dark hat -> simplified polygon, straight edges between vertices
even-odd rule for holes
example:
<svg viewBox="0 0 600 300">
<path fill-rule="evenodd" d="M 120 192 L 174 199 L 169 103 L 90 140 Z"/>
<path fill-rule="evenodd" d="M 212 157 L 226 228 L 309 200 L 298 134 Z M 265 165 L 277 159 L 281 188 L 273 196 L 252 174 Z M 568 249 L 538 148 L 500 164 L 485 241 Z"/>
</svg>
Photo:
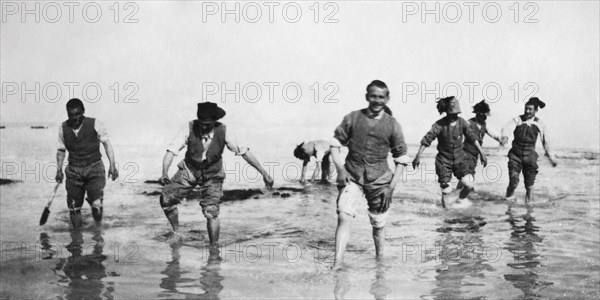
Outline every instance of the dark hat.
<svg viewBox="0 0 600 300">
<path fill-rule="evenodd" d="M 455 114 L 461 113 L 460 105 L 458 99 L 454 96 L 448 96 L 450 97 L 442 98 L 438 98 L 436 107 L 439 113 L 446 113 L 448 114 L 453 113 L 457 113 Z"/>
<path fill-rule="evenodd" d="M 473 106 L 473 113 L 478 113 L 485 114 L 489 116 L 491 111 L 489 106 L 488 103 L 485 102 L 485 100 L 480 101 L 480 102 Z"/>
<path fill-rule="evenodd" d="M 226 115 L 226 113 L 222 108 L 218 107 L 216 103 L 208 102 L 204 102 L 202 103 L 198 103 L 197 106 L 198 106 L 197 111 L 197 118 L 200 119 L 209 119 L 218 120 L 222 118 Z"/>
<path fill-rule="evenodd" d="M 528 102 L 524 105 L 532 105 L 537 109 L 538 107 L 543 108 L 544 108 L 546 104 L 538 98 L 537 97 L 533 97 L 528 100 Z"/>
</svg>

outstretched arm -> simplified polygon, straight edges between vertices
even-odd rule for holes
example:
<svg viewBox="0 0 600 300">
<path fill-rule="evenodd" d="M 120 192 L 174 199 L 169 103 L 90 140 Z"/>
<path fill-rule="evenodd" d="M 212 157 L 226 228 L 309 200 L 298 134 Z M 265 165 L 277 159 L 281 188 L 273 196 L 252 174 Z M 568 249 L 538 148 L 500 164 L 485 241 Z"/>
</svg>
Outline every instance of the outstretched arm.
<svg viewBox="0 0 600 300">
<path fill-rule="evenodd" d="M 509 135 L 514 130 L 517 125 L 517 123 L 516 119 L 512 119 L 502 128 L 501 133 L 501 139 L 503 144 L 504 144 L 508 143 Z"/>
<path fill-rule="evenodd" d="M 420 157 L 423 152 L 427 146 L 422 144 L 421 144 L 417 153 L 412 163 L 413 168 L 416 169 L 420 164 Z"/>
<path fill-rule="evenodd" d="M 266 172 L 257 159 L 250 151 L 251 150 L 247 150 L 242 156 L 243 158 L 263 176 L 263 179 L 267 188 L 270 189 L 272 188 L 274 182 L 270 175 Z"/>
<path fill-rule="evenodd" d="M 413 168 L 417 168 L 420 164 L 420 157 L 424 150 L 431 145 L 432 142 L 436 139 L 438 135 L 441 131 L 441 127 L 437 122 L 433 124 L 431 128 L 425 135 L 422 139 L 420 143 L 420 147 L 412 163 Z"/>
<path fill-rule="evenodd" d="M 492 129 L 491 129 L 488 127 L 486 127 L 486 134 L 495 140 L 500 143 L 500 146 L 504 146 L 504 142 L 503 141 L 502 136 Z"/>
<path fill-rule="evenodd" d="M 159 180 L 159 184 L 164 185 L 169 184 L 170 180 L 168 175 L 168 171 L 173 160 L 174 154 L 173 152 L 167 150 L 163 158 L 162 169 L 162 175 Z"/>
<path fill-rule="evenodd" d="M 545 151 L 545 155 L 549 160 L 552 166 L 555 167 L 558 165 L 554 159 L 554 156 L 551 150 L 547 137 L 547 131 L 546 126 L 542 125 L 541 137 L 542 143 L 543 146 Z"/>
<path fill-rule="evenodd" d="M 109 160 L 110 167 L 109 168 L 108 175 L 113 181 L 117 179 L 119 175 L 116 167 L 116 163 L 114 153 L 111 142 L 108 140 L 102 142 L 103 145 L 107 156 Z"/>
</svg>

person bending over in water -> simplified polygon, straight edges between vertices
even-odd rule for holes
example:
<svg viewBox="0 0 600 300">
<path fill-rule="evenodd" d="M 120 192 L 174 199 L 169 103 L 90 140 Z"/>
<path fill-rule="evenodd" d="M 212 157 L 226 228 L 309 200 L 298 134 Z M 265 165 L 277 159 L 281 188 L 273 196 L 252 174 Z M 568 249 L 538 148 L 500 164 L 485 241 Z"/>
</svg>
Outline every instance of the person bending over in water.
<svg viewBox="0 0 600 300">
<path fill-rule="evenodd" d="M 294 149 L 294 156 L 303 161 L 303 165 L 301 173 L 300 183 L 305 183 L 305 177 L 308 163 L 313 155 L 316 159 L 316 166 L 310 181 L 312 182 L 319 177 L 319 173 L 321 170 L 321 182 L 328 182 L 330 175 L 330 143 L 323 140 L 316 140 L 301 143 Z"/>
</svg>

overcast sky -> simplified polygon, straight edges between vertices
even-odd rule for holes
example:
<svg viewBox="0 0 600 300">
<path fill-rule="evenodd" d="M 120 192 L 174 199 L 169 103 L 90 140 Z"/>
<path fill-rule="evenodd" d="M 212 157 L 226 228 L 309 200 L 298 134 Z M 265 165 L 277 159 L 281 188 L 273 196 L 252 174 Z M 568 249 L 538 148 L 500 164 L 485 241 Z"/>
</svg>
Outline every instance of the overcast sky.
<svg viewBox="0 0 600 300">
<path fill-rule="evenodd" d="M 524 100 L 532 94 L 541 98 L 548 106 L 539 113 L 555 146 L 599 148 L 599 5 L 597 1 L 504 2 L 434 2 L 349 1 L 324 3 L 306 2 L 226 2 L 206 2 L 160 1 L 120 3 L 96 1 L 94 5 L 67 6 L 61 2 L 39 2 L 38 12 L 22 15 L 21 2 L 2 1 L 1 64 L 2 98 L 0 115 L 2 123 L 24 121 L 58 123 L 66 119 L 65 105 L 71 91 L 86 102 L 86 115 L 102 119 L 108 128 L 115 144 L 167 143 L 185 122 L 195 117 L 196 103 L 205 100 L 216 102 L 227 110 L 226 123 L 247 141 L 275 144 L 330 137 L 335 127 L 346 113 L 365 106 L 365 87 L 373 79 L 385 80 L 391 91 L 390 107 L 403 127 L 408 143 L 417 143 L 439 116 L 435 109 L 435 97 L 460 95 L 463 117 L 471 117 L 471 106 L 486 93 L 492 108 L 491 125 L 499 130 L 510 118 L 522 113 Z M 423 9 L 434 10 L 439 5 L 438 13 L 423 14 Z M 239 14 L 222 14 L 223 8 L 235 11 Z M 24 8 L 36 9 L 33 2 Z"/>
</svg>

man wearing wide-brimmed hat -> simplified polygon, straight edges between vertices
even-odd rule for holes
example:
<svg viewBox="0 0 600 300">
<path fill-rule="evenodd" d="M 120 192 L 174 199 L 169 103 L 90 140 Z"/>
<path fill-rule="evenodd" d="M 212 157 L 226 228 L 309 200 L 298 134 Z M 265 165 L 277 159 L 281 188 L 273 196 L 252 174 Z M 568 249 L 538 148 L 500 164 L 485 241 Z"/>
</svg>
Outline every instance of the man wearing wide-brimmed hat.
<svg viewBox="0 0 600 300">
<path fill-rule="evenodd" d="M 495 140 L 499 142 L 501 146 L 505 145 L 502 141 L 501 136 L 489 128 L 486 121 L 488 116 L 492 113 L 489 104 L 484 100 L 483 100 L 473 106 L 473 112 L 476 116 L 468 120 L 471 129 L 474 133 L 480 146 L 482 146 L 484 137 L 487 134 Z M 475 169 L 478 160 L 479 152 L 473 143 L 469 143 L 466 139 L 463 146 L 466 156 L 466 163 L 470 173 L 475 174 Z M 462 184 L 459 182 L 457 189 L 462 188 Z"/>
<path fill-rule="evenodd" d="M 508 142 L 508 135 L 511 130 L 514 136 L 512 143 L 512 147 L 508 154 L 509 184 L 507 188 L 506 195 L 507 200 L 512 200 L 514 196 L 514 192 L 519 182 L 519 178 L 521 171 L 523 172 L 526 194 L 526 202 L 530 202 L 534 200 L 533 186 L 538 172 L 538 167 L 537 163 L 538 155 L 535 148 L 538 137 L 540 137 L 547 156 L 554 168 L 557 164 L 552 155 L 548 144 L 546 127 L 536 115 L 538 108 L 544 108 L 546 104 L 537 97 L 532 97 L 525 103 L 524 114 L 514 118 L 502 129 L 502 139 L 504 143 Z"/>
<path fill-rule="evenodd" d="M 434 123 L 431 128 L 421 140 L 418 152 L 413 162 L 413 167 L 416 168 L 420 165 L 420 157 L 423 151 L 437 138 L 438 142 L 437 148 L 438 152 L 436 156 L 435 165 L 436 172 L 442 191 L 442 206 L 446 209 L 446 203 L 452 190 L 449 184 L 453 174 L 459 179 L 463 187 L 460 192 L 459 199 L 454 203 L 453 207 L 458 208 L 466 207 L 471 204 L 467 197 L 472 190 L 473 173 L 468 169 L 465 161 L 466 155 L 463 149 L 463 136 L 466 138 L 467 142 L 473 144 L 481 156 L 481 162 L 485 167 L 488 163 L 480 145 L 476 143 L 477 139 L 475 134 L 471 129 L 467 121 L 457 115 L 462 112 L 457 98 L 451 96 L 439 100 L 437 103 L 437 109 L 440 114 L 447 113 L 444 117 Z"/>
<path fill-rule="evenodd" d="M 263 168 L 247 147 L 240 146 L 227 130 L 225 125 L 217 121 L 225 116 L 226 112 L 215 103 L 207 102 L 198 104 L 197 119 L 189 122 L 181 129 L 176 137 L 168 147 L 163 160 L 162 176 L 158 182 L 165 186 L 160 197 L 160 203 L 175 233 L 175 238 L 180 237 L 177 205 L 196 186 L 200 186 L 201 196 L 200 203 L 203 213 L 207 220 L 207 229 L 211 245 L 217 243 L 219 238 L 220 227 L 219 214 L 220 210 L 219 205 L 223 192 L 222 187 L 225 176 L 223 168 L 222 155 L 225 147 L 236 154 L 241 156 L 262 175 L 267 188 L 271 188 L 273 184 L 273 179 Z M 172 178 L 168 178 L 168 171 L 174 156 L 186 146 L 187 148 L 184 159 L 178 164 L 178 170 Z"/>
</svg>

